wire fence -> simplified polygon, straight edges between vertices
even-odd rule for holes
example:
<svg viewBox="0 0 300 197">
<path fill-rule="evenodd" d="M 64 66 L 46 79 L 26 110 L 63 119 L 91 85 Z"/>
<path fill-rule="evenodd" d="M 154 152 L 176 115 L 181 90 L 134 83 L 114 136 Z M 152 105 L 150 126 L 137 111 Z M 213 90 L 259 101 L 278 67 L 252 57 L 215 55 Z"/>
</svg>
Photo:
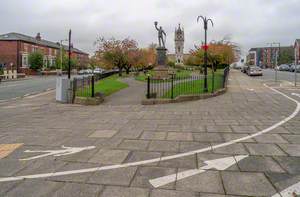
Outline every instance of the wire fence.
<svg viewBox="0 0 300 197">
<path fill-rule="evenodd" d="M 192 74 L 188 77 L 183 77 L 172 74 L 166 79 L 157 79 L 149 76 L 147 80 L 147 94 L 146 96 L 148 99 L 153 98 L 161 98 L 174 99 L 181 95 L 198 95 L 209 92 L 213 93 L 217 90 L 227 87 L 227 83 L 229 71 L 229 67 L 226 67 L 224 70 L 211 73 L 207 77 L 207 92 L 204 85 L 205 76 L 200 74 Z"/>
</svg>

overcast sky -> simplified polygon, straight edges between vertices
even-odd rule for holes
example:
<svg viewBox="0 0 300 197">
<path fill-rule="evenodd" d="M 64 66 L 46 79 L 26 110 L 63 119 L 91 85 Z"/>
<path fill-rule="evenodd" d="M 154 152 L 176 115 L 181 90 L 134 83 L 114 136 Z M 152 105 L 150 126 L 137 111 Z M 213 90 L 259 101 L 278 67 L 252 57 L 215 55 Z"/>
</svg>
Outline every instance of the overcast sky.
<svg viewBox="0 0 300 197">
<path fill-rule="evenodd" d="M 153 23 L 157 20 L 163 27 L 167 33 L 167 47 L 171 53 L 174 51 L 174 29 L 180 22 L 185 30 L 185 53 L 195 45 L 203 40 L 204 33 L 202 24 L 197 24 L 196 19 L 198 15 L 202 15 L 207 16 L 213 20 L 215 25 L 213 28 L 209 27 L 208 36 L 208 40 L 221 40 L 225 35 L 230 35 L 233 41 L 239 44 L 245 53 L 250 47 L 263 46 L 270 42 L 280 42 L 284 45 L 292 45 L 295 39 L 300 37 L 300 0 L 180 0 L 0 0 L 0 34 L 11 32 L 17 32 L 33 36 L 40 31 L 43 38 L 52 41 L 58 41 L 67 37 L 68 31 L 71 28 L 73 32 L 73 42 L 75 47 L 91 53 L 95 50 L 93 43 L 98 35 L 102 35 L 106 37 L 114 37 L 119 39 L 129 37 L 138 41 L 140 47 L 144 47 L 153 42 L 157 42 L 157 34 Z"/>
</svg>

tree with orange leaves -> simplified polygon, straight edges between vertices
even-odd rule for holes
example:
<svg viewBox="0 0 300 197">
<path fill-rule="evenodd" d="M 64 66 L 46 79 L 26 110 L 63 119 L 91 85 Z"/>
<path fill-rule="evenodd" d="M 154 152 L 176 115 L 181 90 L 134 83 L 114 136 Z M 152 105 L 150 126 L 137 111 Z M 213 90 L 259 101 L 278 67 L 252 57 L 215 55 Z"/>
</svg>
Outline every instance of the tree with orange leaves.
<svg viewBox="0 0 300 197">
<path fill-rule="evenodd" d="M 238 46 L 224 39 L 218 42 L 216 42 L 210 43 L 208 49 L 208 64 L 212 66 L 213 65 L 225 64 L 229 65 L 234 62 L 237 61 L 238 56 L 239 58 L 240 51 Z M 204 61 L 204 49 L 201 47 L 195 46 L 195 48 L 190 51 L 191 56 L 188 58 L 187 62 L 191 65 L 203 65 Z"/>
</svg>

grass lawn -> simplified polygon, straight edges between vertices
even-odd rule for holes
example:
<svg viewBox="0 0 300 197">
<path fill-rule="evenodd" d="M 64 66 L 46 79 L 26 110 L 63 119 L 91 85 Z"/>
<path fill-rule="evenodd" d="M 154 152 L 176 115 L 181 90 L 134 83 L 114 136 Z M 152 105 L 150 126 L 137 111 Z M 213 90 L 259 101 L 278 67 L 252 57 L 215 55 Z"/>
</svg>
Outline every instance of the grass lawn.
<svg viewBox="0 0 300 197">
<path fill-rule="evenodd" d="M 101 80 L 95 83 L 95 93 L 101 92 L 102 93 L 106 96 L 108 96 L 120 90 L 128 87 L 128 84 L 122 82 L 118 80 L 120 78 L 116 75 L 114 75 L 107 78 Z M 78 96 L 85 97 L 91 97 L 91 92 L 89 87 L 89 89 L 85 88 L 86 89 L 82 91 L 78 91 L 76 95 Z"/>
<path fill-rule="evenodd" d="M 147 78 L 149 74 L 150 76 L 150 77 L 154 75 L 154 71 L 153 70 L 149 70 L 147 74 L 142 73 L 140 74 L 136 77 L 135 78 L 136 80 L 145 82 L 146 80 L 147 82 Z M 185 70 L 177 70 L 176 73 L 176 77 L 178 77 L 185 78 L 190 76 L 192 72 L 193 71 Z"/>
<path fill-rule="evenodd" d="M 174 85 L 173 93 L 174 97 L 175 98 L 180 95 L 194 95 L 203 94 L 204 92 L 204 79 L 199 79 L 201 80 L 197 80 L 180 83 Z M 219 72 L 215 72 L 214 85 L 214 91 L 215 91 L 222 88 L 223 82 L 223 74 Z M 213 75 L 209 74 L 207 79 L 208 87 L 208 92 L 212 92 L 212 87 L 213 89 L 212 82 L 212 76 Z M 171 90 L 169 90 L 161 97 L 163 98 L 171 98 Z"/>
</svg>

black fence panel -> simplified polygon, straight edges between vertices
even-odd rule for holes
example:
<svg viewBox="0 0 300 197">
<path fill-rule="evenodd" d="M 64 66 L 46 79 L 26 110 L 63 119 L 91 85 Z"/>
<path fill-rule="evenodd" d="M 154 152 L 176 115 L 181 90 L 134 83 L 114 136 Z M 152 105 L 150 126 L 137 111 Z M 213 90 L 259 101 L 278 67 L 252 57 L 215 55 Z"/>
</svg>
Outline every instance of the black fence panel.
<svg viewBox="0 0 300 197">
<path fill-rule="evenodd" d="M 95 73 L 91 75 L 86 75 L 82 76 L 74 77 L 73 82 L 73 102 L 76 96 L 85 97 L 94 97 L 95 95 L 95 83 L 98 82 L 98 81 L 111 76 L 119 72 L 117 71 L 113 71 L 109 72 L 105 72 L 100 74 L 101 73 Z"/>
<path fill-rule="evenodd" d="M 154 78 L 149 76 L 147 80 L 147 92 L 146 96 L 148 99 L 153 98 L 159 98 L 174 99 L 181 95 L 199 95 L 205 93 L 204 88 L 204 75 L 192 73 L 189 77 L 184 76 L 184 77 L 180 76 L 172 75 L 165 79 L 160 79 Z M 213 93 L 217 90 L 227 87 L 227 84 L 229 72 L 229 67 L 226 67 L 224 70 L 209 74 L 207 77 L 208 84 L 208 88 L 209 92 Z"/>
</svg>

